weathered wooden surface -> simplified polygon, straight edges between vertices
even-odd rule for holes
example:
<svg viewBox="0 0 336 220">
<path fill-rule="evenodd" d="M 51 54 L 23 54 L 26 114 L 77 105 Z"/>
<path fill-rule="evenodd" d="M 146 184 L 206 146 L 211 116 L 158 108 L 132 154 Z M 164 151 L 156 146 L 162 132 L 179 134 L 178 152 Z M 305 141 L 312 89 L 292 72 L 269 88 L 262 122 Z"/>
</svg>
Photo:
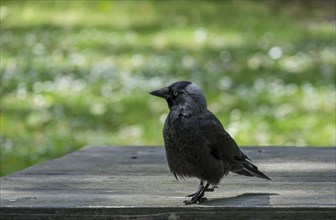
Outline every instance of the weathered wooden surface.
<svg viewBox="0 0 336 220">
<path fill-rule="evenodd" d="M 217 219 L 221 218 L 236 219 L 336 219 L 336 148 L 254 147 L 247 147 L 242 149 L 253 161 L 256 165 L 272 179 L 271 181 L 231 174 L 223 179 L 217 190 L 206 194 L 208 201 L 199 205 L 184 206 L 185 195 L 195 192 L 198 184 L 197 179 L 189 179 L 178 183 L 169 172 L 163 148 L 159 147 L 87 147 L 64 157 L 43 163 L 5 177 L 1 177 L 1 219 L 91 219 L 95 218 L 108 219 L 114 218 L 141 219 Z"/>
</svg>

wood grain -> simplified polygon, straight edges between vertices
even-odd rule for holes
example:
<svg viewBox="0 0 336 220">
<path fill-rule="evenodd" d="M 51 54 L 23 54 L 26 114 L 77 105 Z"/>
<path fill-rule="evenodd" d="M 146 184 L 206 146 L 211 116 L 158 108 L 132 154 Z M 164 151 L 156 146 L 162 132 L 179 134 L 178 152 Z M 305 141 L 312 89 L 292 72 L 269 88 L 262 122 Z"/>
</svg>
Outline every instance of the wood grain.
<svg viewBox="0 0 336 220">
<path fill-rule="evenodd" d="M 178 182 L 174 178 L 168 169 L 163 147 L 91 147 L 83 148 L 64 157 L 39 164 L 24 170 L 1 178 L 1 205 L 0 209 L 1 219 L 81 219 L 104 218 L 151 219 L 216 219 L 220 218 L 255 219 L 336 219 L 336 147 L 323 148 L 303 147 L 247 147 L 241 148 L 264 173 L 270 177 L 271 181 L 231 174 L 223 178 L 216 191 L 205 194 L 209 201 L 198 205 L 184 206 L 185 195 L 195 192 L 199 181 L 193 178 Z"/>
</svg>

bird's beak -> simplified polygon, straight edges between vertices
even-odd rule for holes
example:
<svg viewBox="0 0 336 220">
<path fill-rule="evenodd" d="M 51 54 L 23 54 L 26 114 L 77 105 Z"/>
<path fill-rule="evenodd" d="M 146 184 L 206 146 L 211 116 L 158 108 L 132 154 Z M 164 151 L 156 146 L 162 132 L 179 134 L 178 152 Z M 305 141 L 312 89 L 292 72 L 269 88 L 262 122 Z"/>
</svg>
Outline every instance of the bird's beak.
<svg viewBox="0 0 336 220">
<path fill-rule="evenodd" d="M 157 96 L 162 98 L 167 99 L 170 97 L 169 92 L 169 91 L 168 87 L 163 87 L 165 88 L 161 88 L 161 89 L 150 92 L 151 95 Z"/>
</svg>

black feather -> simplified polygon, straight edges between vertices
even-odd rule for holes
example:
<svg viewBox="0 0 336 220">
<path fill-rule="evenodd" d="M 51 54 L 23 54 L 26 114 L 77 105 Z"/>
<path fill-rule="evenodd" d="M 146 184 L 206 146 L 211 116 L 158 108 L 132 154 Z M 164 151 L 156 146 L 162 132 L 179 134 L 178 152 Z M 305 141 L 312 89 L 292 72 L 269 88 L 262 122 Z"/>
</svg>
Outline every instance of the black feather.
<svg viewBox="0 0 336 220">
<path fill-rule="evenodd" d="M 219 120 L 211 112 L 207 110 L 206 100 L 202 91 L 193 83 L 186 81 L 180 81 L 160 90 L 160 97 L 165 98 L 168 103 L 170 111 L 164 125 L 163 134 L 168 164 L 171 171 L 174 175 L 176 179 L 184 179 L 188 177 L 196 177 L 213 185 L 217 185 L 220 182 L 221 178 L 231 172 L 247 176 L 254 176 L 270 180 L 270 178 L 263 174 L 240 149 L 232 137 L 227 133 Z"/>
<path fill-rule="evenodd" d="M 254 176 L 265 179 L 270 180 L 271 180 L 270 178 L 260 171 L 258 169 L 255 165 L 248 161 L 243 161 L 241 162 L 243 166 L 243 170 L 246 171 Z"/>
</svg>

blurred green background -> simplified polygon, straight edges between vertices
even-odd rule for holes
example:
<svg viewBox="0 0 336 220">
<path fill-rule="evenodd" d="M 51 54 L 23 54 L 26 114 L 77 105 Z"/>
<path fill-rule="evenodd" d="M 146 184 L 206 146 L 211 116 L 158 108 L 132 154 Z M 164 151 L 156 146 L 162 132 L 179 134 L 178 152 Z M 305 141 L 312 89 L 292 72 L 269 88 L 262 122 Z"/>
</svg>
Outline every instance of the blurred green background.
<svg viewBox="0 0 336 220">
<path fill-rule="evenodd" d="M 168 85 L 176 80 L 190 80 L 202 87 L 208 99 L 208 108 L 217 115 L 227 129 L 240 145 L 311 146 L 335 146 L 335 1 L 183 1 L 1 1 L 0 14 L 1 28 L 1 176 L 36 163 L 63 155 L 86 145 L 162 145 L 162 126 L 168 110 L 165 101 L 148 95 L 149 91 Z"/>
</svg>

